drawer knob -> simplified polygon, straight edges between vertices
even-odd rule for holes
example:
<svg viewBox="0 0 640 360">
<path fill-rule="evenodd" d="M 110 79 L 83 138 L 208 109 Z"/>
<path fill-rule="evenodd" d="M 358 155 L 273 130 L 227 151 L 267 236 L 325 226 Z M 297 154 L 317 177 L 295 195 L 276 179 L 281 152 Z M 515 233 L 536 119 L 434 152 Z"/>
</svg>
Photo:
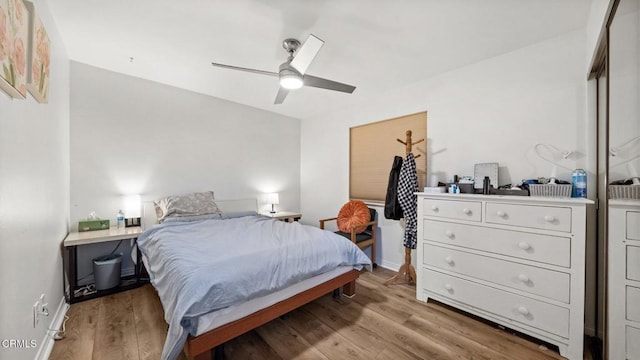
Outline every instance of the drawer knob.
<svg viewBox="0 0 640 360">
<path fill-rule="evenodd" d="M 452 285 L 448 284 L 445 284 L 444 287 L 447 291 L 452 291 L 453 289 Z"/>
<path fill-rule="evenodd" d="M 450 265 L 452 265 L 454 261 L 453 260 L 450 256 L 446 256 L 448 257 L 445 257 L 445 262 Z"/>
<path fill-rule="evenodd" d="M 555 221 L 555 217 L 554 216 L 547 215 L 543 217 L 546 222 L 553 222 Z"/>
<path fill-rule="evenodd" d="M 518 307 L 518 312 L 522 315 L 526 316 L 529 315 L 529 311 L 525 306 L 522 306 Z"/>
<path fill-rule="evenodd" d="M 523 241 L 519 243 L 518 246 L 520 248 L 523 250 L 527 250 L 531 248 L 531 246 L 526 242 Z"/>
<path fill-rule="evenodd" d="M 453 238 L 453 234 L 454 235 L 452 231 L 451 230 L 447 230 L 446 232 L 445 230 L 445 235 L 450 238 Z"/>
<path fill-rule="evenodd" d="M 518 278 L 521 282 L 528 283 L 530 280 L 528 276 L 524 274 L 520 274 L 519 273 Z"/>
<path fill-rule="evenodd" d="M 436 205 L 432 205 L 431 207 L 432 211 L 438 211 L 438 207 Z"/>
<path fill-rule="evenodd" d="M 471 214 L 471 210 L 467 208 L 464 208 L 463 211 L 463 213 L 468 215 Z"/>
<path fill-rule="evenodd" d="M 506 215 L 507 214 L 503 211 L 497 211 L 497 216 L 502 217 L 504 218 Z"/>
</svg>

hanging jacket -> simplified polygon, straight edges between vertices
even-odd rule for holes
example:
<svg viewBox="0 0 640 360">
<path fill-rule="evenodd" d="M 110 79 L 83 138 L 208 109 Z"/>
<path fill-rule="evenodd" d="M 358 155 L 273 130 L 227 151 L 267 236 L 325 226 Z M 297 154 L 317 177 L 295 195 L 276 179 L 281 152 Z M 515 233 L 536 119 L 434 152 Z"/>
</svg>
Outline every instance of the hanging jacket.
<svg viewBox="0 0 640 360">
<path fill-rule="evenodd" d="M 384 214 L 386 219 L 400 220 L 403 216 L 403 212 L 399 202 L 397 194 L 398 184 L 401 169 L 403 160 L 401 156 L 395 156 L 391 170 L 389 176 L 388 188 L 386 193 Z"/>
<path fill-rule="evenodd" d="M 410 152 L 404 159 L 401 169 L 398 190 L 398 198 L 404 214 L 405 222 L 405 230 L 404 245 L 406 248 L 415 249 L 417 242 L 417 197 L 415 193 L 418 189 L 418 184 L 416 167 L 414 155 Z"/>
</svg>

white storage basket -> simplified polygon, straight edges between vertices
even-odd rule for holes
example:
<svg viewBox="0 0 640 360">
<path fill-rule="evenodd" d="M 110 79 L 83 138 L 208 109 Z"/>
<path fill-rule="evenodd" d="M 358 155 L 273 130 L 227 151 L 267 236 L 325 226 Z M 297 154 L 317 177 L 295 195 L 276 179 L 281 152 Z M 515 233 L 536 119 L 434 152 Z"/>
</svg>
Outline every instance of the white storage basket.
<svg viewBox="0 0 640 360">
<path fill-rule="evenodd" d="M 640 199 L 640 185 L 609 185 L 608 189 L 609 193 L 609 199 Z"/>
<path fill-rule="evenodd" d="M 563 198 L 571 197 L 572 189 L 572 184 L 530 184 L 529 187 L 530 196 L 547 197 L 565 197 Z"/>
</svg>

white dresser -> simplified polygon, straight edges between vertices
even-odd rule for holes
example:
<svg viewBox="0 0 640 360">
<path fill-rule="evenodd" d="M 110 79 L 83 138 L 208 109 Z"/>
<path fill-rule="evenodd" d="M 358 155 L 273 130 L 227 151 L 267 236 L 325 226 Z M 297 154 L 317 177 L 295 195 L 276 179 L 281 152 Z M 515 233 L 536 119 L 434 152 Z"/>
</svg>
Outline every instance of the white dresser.
<svg viewBox="0 0 640 360">
<path fill-rule="evenodd" d="M 610 360 L 633 359 L 640 359 L 640 200 L 609 200 L 608 265 L 608 351 Z"/>
<path fill-rule="evenodd" d="M 574 199 L 464 194 L 436 194 L 418 193 L 417 300 L 426 301 L 431 298 L 559 346 L 561 355 L 572 360 L 583 359 L 586 206 L 594 202 L 584 199 Z"/>
</svg>

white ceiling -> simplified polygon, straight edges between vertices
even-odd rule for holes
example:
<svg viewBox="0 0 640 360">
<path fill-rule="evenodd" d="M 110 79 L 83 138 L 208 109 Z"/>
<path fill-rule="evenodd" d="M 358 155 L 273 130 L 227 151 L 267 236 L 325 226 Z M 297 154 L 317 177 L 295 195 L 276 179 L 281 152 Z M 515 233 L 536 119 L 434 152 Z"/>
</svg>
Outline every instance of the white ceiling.
<svg viewBox="0 0 640 360">
<path fill-rule="evenodd" d="M 412 0 L 392 1 L 370 0 L 113 0 L 49 0 L 49 4 L 71 60 L 225 99 L 297 118 L 308 118 L 358 102 L 372 95 L 409 84 L 443 72 L 518 49 L 586 26 L 591 0 Z M 275 72 L 288 55 L 281 46 L 282 40 L 291 36 L 304 42 L 310 32 L 324 40 L 325 44 L 307 72 L 313 75 L 358 86 L 352 95 L 320 89 L 305 87 L 289 94 L 283 105 L 273 105 L 278 86 L 278 78 L 212 67 L 211 61 Z"/>
</svg>

